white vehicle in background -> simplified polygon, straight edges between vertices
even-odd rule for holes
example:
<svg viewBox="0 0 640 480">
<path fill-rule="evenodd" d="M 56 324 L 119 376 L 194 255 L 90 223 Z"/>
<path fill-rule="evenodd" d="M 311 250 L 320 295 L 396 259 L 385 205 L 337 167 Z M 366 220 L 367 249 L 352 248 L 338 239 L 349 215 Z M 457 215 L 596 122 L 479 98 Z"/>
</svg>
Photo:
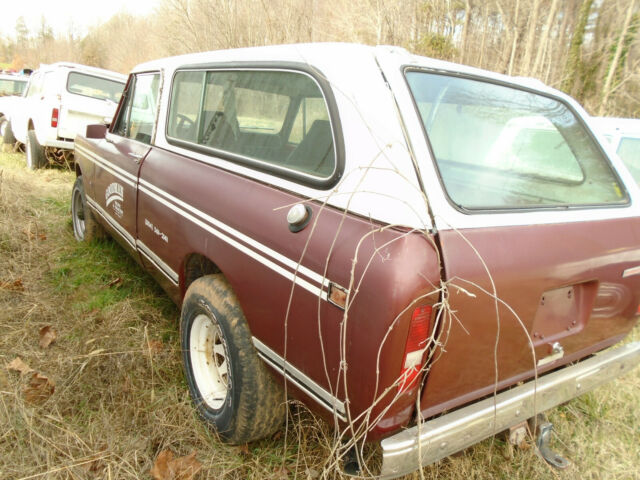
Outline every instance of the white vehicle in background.
<svg viewBox="0 0 640 480">
<path fill-rule="evenodd" d="M 20 96 L 24 91 L 29 78 L 30 77 L 19 74 L 12 74 L 0 73 L 0 97 L 5 96 L 14 96 L 12 95 Z"/>
<path fill-rule="evenodd" d="M 622 160 L 638 184 L 640 184 L 640 119 L 630 119 L 603 117 L 597 117 L 592 119 L 593 125 L 609 142 L 612 148 Z"/>
<path fill-rule="evenodd" d="M 15 98 L 22 95 L 30 78 L 26 75 L 0 73 L 0 139 L 5 143 L 14 143 L 15 141 L 9 130 L 7 134 L 7 128 L 9 121 L 8 114 L 15 102 Z M 4 142 L 5 134 L 8 141 Z"/>
<path fill-rule="evenodd" d="M 87 125 L 108 122 L 112 118 L 124 88 L 126 76 L 112 71 L 66 62 L 42 66 L 32 74 L 24 95 L 16 100 L 10 113 L 10 128 L 17 141 L 25 145 L 28 168 L 33 169 L 41 168 L 48 163 L 69 163 L 72 158 L 75 137 L 79 133 L 85 133 Z"/>
</svg>

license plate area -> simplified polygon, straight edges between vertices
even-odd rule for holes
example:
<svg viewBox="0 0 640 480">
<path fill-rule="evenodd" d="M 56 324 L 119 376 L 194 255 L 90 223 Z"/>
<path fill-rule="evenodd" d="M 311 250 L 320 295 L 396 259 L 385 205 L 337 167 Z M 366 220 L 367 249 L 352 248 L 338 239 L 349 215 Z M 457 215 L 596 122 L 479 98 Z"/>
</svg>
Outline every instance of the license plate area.
<svg viewBox="0 0 640 480">
<path fill-rule="evenodd" d="M 569 335 L 575 334 L 583 330 L 587 323 L 593 307 L 598 285 L 596 281 L 590 281 L 547 291 L 542 293 L 532 327 L 531 334 L 534 345 L 550 344 Z"/>
</svg>

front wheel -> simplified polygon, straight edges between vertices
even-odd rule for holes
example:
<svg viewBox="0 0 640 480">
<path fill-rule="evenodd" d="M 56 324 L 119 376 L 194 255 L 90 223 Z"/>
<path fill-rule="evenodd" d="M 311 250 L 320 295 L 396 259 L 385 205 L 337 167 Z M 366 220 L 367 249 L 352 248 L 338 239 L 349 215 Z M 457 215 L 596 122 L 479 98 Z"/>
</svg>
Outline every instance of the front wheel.
<svg viewBox="0 0 640 480">
<path fill-rule="evenodd" d="M 274 432 L 282 425 L 285 415 L 284 393 L 271 377 L 256 352 L 250 331 L 239 304 L 230 286 L 221 274 L 203 276 L 194 281 L 186 292 L 181 315 L 180 332 L 186 380 L 194 403 L 201 417 L 228 443 L 241 444 L 262 438 Z"/>
<path fill-rule="evenodd" d="M 75 182 L 72 190 L 71 205 L 71 209 L 73 229 L 76 240 L 81 241 L 91 241 L 95 239 L 100 239 L 105 237 L 104 229 L 98 224 L 91 211 L 88 207 L 83 182 L 83 176 L 78 176 Z"/>
<path fill-rule="evenodd" d="M 27 132 L 26 145 L 26 157 L 27 169 L 34 170 L 44 167 L 46 162 L 44 151 L 43 147 L 39 144 L 34 130 L 30 130 Z"/>
</svg>

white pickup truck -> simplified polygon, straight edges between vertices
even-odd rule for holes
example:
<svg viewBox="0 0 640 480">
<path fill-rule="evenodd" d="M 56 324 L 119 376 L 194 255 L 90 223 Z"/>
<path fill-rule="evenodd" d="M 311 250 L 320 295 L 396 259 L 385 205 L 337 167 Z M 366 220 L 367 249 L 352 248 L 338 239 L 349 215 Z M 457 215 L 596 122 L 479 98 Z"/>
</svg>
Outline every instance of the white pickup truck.
<svg viewBox="0 0 640 480">
<path fill-rule="evenodd" d="M 69 162 L 73 153 L 75 136 L 79 133 L 84 133 L 88 124 L 110 121 L 114 113 L 123 91 L 126 79 L 124 75 L 107 70 L 67 62 L 44 65 L 33 73 L 23 96 L 15 99 L 8 114 L 10 122 L 8 128 L 17 141 L 25 145 L 28 169 L 38 169 L 50 162 Z"/>
</svg>

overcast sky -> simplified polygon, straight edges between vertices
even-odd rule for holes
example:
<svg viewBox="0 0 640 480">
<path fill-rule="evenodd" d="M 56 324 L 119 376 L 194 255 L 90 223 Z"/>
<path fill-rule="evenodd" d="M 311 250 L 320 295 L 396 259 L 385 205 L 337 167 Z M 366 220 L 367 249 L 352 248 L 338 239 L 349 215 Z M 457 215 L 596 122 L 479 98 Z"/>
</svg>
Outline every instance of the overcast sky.
<svg viewBox="0 0 640 480">
<path fill-rule="evenodd" d="M 86 33 L 88 28 L 106 21 L 117 12 L 124 11 L 137 15 L 151 13 L 161 0 L 0 0 L 0 37 L 15 38 L 15 27 L 17 19 L 22 15 L 31 33 L 37 31 L 40 25 L 41 17 L 44 16 L 48 25 L 52 27 L 55 33 L 67 33 L 71 27 L 74 33 L 82 35 Z"/>
</svg>

